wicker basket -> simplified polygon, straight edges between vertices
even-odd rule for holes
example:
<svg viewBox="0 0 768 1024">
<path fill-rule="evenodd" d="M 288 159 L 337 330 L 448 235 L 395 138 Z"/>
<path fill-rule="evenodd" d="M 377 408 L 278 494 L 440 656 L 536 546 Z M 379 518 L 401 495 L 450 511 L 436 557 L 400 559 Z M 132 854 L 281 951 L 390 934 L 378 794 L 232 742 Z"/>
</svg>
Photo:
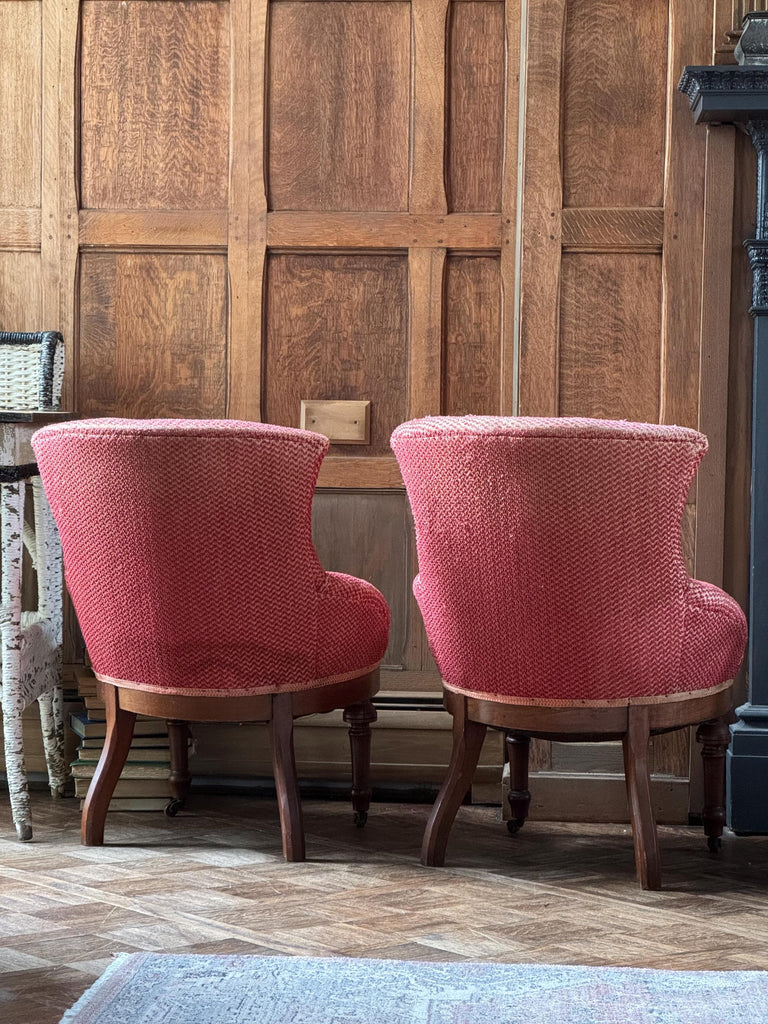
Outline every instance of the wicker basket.
<svg viewBox="0 0 768 1024">
<path fill-rule="evenodd" d="M 7 410 L 37 410 L 42 409 L 57 410 L 60 406 L 64 366 L 64 348 L 62 335 L 58 332 L 19 333 L 15 332 L 0 332 L 0 408 Z"/>
</svg>

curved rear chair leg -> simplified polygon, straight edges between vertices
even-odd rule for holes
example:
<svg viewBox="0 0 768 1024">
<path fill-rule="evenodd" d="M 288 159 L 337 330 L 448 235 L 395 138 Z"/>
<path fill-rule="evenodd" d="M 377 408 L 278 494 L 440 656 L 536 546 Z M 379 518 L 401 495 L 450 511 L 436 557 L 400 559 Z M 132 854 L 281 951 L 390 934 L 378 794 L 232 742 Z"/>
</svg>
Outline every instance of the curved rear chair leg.
<svg viewBox="0 0 768 1024">
<path fill-rule="evenodd" d="M 443 866 L 448 836 L 458 810 L 471 785 L 487 729 L 486 725 L 472 721 L 466 715 L 466 700 L 462 699 L 456 702 L 453 724 L 453 749 L 447 775 L 440 790 L 426 827 L 420 861 L 427 866 Z"/>
<path fill-rule="evenodd" d="M 628 730 L 623 739 L 626 784 L 633 835 L 637 876 L 642 889 L 657 890 L 661 888 L 661 862 L 650 790 L 650 777 L 647 758 L 648 745 L 650 736 L 649 725 L 649 715 L 647 706 L 637 705 L 628 707 Z"/>
<path fill-rule="evenodd" d="M 529 760 L 530 737 L 517 733 L 510 733 L 505 736 L 510 768 L 509 777 L 510 788 L 508 795 L 511 816 L 507 823 L 508 831 L 513 834 L 520 830 L 528 816 L 531 799 L 528 776 Z"/>
<path fill-rule="evenodd" d="M 269 724 L 274 776 L 278 800 L 284 857 L 289 862 L 305 860 L 305 841 L 294 749 L 291 693 L 274 694 L 272 702 L 272 717 Z"/>
<path fill-rule="evenodd" d="M 343 721 L 349 725 L 349 733 L 351 754 L 352 784 L 351 797 L 355 824 L 362 828 L 366 823 L 372 795 L 370 774 L 371 754 L 371 723 L 377 720 L 377 713 L 371 701 L 366 699 L 343 710 Z"/>
<path fill-rule="evenodd" d="M 167 720 L 169 739 L 171 772 L 170 779 L 172 798 L 165 810 L 166 815 L 173 817 L 184 807 L 191 783 L 191 777 L 188 764 L 188 747 L 190 736 L 189 726 L 185 721 Z"/>
<path fill-rule="evenodd" d="M 115 787 L 126 760 L 132 740 L 136 714 L 121 708 L 119 704 L 119 690 L 115 686 L 103 684 L 103 692 L 106 708 L 107 732 L 104 747 L 86 796 L 81 819 L 81 841 L 84 846 L 103 845 L 105 819 Z"/>
<path fill-rule="evenodd" d="M 725 763 L 727 747 L 730 741 L 730 729 L 722 718 L 702 723 L 697 730 L 696 739 L 702 746 L 701 751 L 703 768 L 704 804 L 702 815 L 704 829 L 710 851 L 714 853 L 720 849 L 723 830 L 726 822 L 725 791 Z"/>
</svg>

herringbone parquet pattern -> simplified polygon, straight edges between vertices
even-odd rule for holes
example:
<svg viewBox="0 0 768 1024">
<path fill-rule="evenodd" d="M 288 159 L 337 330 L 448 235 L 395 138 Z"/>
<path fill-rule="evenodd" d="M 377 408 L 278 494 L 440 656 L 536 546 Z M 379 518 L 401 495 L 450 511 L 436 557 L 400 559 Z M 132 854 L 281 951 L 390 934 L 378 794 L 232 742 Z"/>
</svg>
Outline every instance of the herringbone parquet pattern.
<svg viewBox="0 0 768 1024">
<path fill-rule="evenodd" d="M 308 862 L 284 864 L 275 801 L 192 796 L 192 810 L 171 821 L 158 814 L 121 814 L 108 817 L 105 848 L 79 846 L 77 804 L 33 794 L 35 843 L 19 844 L 8 827 L 0 839 L 0 1024 L 53 1024 L 118 951 L 227 952 L 646 966 L 685 969 L 768 968 L 768 838 L 726 836 L 721 857 L 709 857 L 699 829 L 660 829 L 665 888 L 661 893 L 641 892 L 635 880 L 631 837 L 626 826 L 531 823 L 516 837 L 509 837 L 494 808 L 462 807 L 450 840 L 446 869 L 421 868 L 417 855 L 429 807 L 374 804 L 365 830 L 354 829 L 348 804 L 305 801 Z"/>
</svg>

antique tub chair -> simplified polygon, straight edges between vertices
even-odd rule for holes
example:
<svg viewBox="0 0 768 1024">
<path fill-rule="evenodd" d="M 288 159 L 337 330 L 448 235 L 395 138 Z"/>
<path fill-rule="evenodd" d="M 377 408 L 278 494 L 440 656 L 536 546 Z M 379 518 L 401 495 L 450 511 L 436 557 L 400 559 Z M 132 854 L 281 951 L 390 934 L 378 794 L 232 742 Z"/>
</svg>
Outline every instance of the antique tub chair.
<svg viewBox="0 0 768 1024">
<path fill-rule="evenodd" d="M 352 743 L 352 800 L 357 824 L 364 824 L 369 805 L 370 723 L 377 717 L 370 698 L 378 691 L 378 667 L 388 640 L 389 611 L 382 594 L 363 580 L 322 570 L 312 543 L 310 518 L 314 486 L 329 441 L 316 433 L 264 424 L 226 421 L 100 419 L 47 427 L 34 435 L 34 451 L 62 540 L 66 580 L 107 710 L 106 744 L 83 807 L 81 836 L 85 845 L 101 845 L 109 800 L 127 756 L 137 712 L 169 720 L 174 793 L 183 802 L 189 783 L 186 722 L 269 722 L 285 859 L 304 860 L 305 846 L 293 743 L 293 719 L 343 707 Z"/>
<path fill-rule="evenodd" d="M 529 738 L 588 741 L 622 739 L 638 878 L 643 888 L 660 888 L 660 858 L 651 798 L 647 751 L 650 735 L 698 723 L 705 758 L 703 823 L 711 846 L 717 846 L 724 825 L 724 755 L 729 733 L 721 717 L 732 708 L 731 681 L 743 657 L 746 637 L 745 617 L 735 601 L 715 586 L 689 578 L 681 550 L 681 518 L 694 473 L 707 448 L 706 438 L 696 431 L 676 427 L 582 419 L 467 417 L 431 417 L 400 425 L 391 436 L 415 519 L 419 572 L 413 584 L 432 650 L 443 678 L 445 705 L 453 716 L 454 740 L 450 768 L 429 820 L 421 852 L 424 864 L 442 865 L 449 831 L 473 776 L 487 725 L 506 731 L 510 737 L 512 828 L 520 827 L 528 811 L 527 764 Z"/>
</svg>

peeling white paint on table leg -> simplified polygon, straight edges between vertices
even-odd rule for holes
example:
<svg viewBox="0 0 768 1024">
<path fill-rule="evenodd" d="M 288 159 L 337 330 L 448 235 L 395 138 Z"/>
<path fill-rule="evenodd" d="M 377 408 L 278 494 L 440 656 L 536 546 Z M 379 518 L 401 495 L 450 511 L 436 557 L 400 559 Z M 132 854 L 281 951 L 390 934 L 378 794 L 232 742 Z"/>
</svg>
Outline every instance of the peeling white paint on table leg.
<svg viewBox="0 0 768 1024">
<path fill-rule="evenodd" d="M 4 750 L 13 821 L 21 840 L 29 840 L 32 835 L 28 790 L 23 754 L 22 715 L 25 703 L 21 688 L 21 654 L 23 642 L 21 623 L 22 505 L 23 487 L 16 482 L 0 484 L 0 552 L 2 577 L 0 583 L 0 613 L 2 617 L 0 628 L 2 663 L 2 691 Z"/>
</svg>

